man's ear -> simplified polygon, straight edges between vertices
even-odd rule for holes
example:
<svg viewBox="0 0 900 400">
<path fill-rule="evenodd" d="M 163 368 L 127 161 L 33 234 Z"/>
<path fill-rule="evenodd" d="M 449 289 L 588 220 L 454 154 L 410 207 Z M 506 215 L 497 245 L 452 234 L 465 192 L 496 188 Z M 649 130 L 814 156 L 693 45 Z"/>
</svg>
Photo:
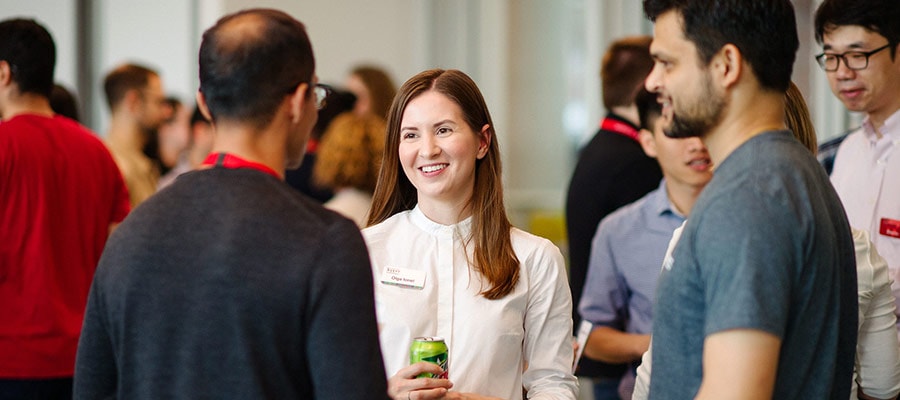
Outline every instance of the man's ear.
<svg viewBox="0 0 900 400">
<path fill-rule="evenodd" d="M 306 102 L 313 101 L 312 97 L 310 95 L 312 92 L 308 83 L 300 83 L 291 95 L 289 100 L 290 104 L 291 121 L 295 124 L 299 123 L 304 113 Z"/>
<path fill-rule="evenodd" d="M 729 43 L 723 46 L 713 57 L 710 63 L 710 68 L 712 68 L 716 79 L 720 84 L 722 88 L 727 88 L 732 86 L 740 80 L 743 72 L 743 56 L 739 49 L 734 45 Z"/>
<path fill-rule="evenodd" d="M 482 128 L 480 134 L 480 142 L 478 151 L 476 157 L 478 159 L 482 159 L 486 155 L 491 143 L 492 137 L 492 130 L 489 124 L 485 124 Z"/>
<path fill-rule="evenodd" d="M 7 61 L 3 60 L 0 63 L 0 86 L 7 86 L 12 83 L 12 73 L 10 64 Z"/>
<path fill-rule="evenodd" d="M 648 156 L 652 158 L 657 158 L 657 151 L 654 133 L 649 130 L 645 129 L 640 129 L 638 138 L 641 145 L 645 153 Z"/>
<path fill-rule="evenodd" d="M 132 113 L 136 113 L 141 105 L 141 95 L 138 89 L 128 89 L 125 94 L 122 100 L 121 106 L 125 107 L 125 109 Z"/>
<path fill-rule="evenodd" d="M 213 120 L 203 93 L 199 89 L 195 96 L 198 108 L 204 118 L 212 124 Z"/>
</svg>

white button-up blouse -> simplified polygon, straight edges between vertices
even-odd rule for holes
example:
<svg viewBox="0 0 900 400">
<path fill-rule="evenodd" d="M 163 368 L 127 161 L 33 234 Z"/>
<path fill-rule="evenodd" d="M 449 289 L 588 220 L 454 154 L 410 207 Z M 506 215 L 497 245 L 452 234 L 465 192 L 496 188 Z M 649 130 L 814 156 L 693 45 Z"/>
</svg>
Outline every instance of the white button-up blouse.
<svg viewBox="0 0 900 400">
<path fill-rule="evenodd" d="M 520 262 L 519 281 L 513 291 L 501 299 L 489 300 L 478 294 L 489 285 L 470 265 L 473 245 L 465 246 L 471 227 L 471 218 L 449 227 L 429 220 L 418 208 L 397 214 L 379 224 L 363 230 L 372 261 L 380 342 L 388 377 L 409 364 L 409 347 L 413 338 L 423 336 L 443 336 L 449 348 L 449 378 L 454 385 L 452 390 L 508 399 L 522 399 L 524 388 L 530 399 L 576 399 L 578 382 L 571 372 L 573 358 L 572 339 L 571 298 L 562 255 L 550 241 L 514 228 L 510 232 L 513 249 Z M 389 267 L 412 280 L 405 286 L 387 283 L 391 281 L 384 271 Z"/>
</svg>

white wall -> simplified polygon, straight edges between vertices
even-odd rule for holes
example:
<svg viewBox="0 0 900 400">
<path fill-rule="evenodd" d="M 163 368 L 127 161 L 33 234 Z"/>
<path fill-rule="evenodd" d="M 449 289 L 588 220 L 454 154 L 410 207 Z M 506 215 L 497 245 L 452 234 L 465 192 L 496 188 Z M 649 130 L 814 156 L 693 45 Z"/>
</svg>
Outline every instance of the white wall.
<svg viewBox="0 0 900 400">
<path fill-rule="evenodd" d="M 418 29 L 423 22 L 418 16 L 425 2 L 414 0 L 380 0 L 376 1 L 292 0 L 223 0 L 223 13 L 229 13 L 252 7 L 267 7 L 283 10 L 305 24 L 312 43 L 317 63 L 317 73 L 321 82 L 342 85 L 352 67 L 360 63 L 373 63 L 386 69 L 398 85 L 418 71 L 423 64 L 420 46 L 416 43 L 419 38 Z"/>
<path fill-rule="evenodd" d="M 317 72 L 321 81 L 341 85 L 350 69 L 361 62 L 383 66 L 399 84 L 426 67 L 459 68 L 472 76 L 482 89 L 495 122 L 503 154 L 508 205 L 515 215 L 524 215 L 531 210 L 561 210 L 577 147 L 592 135 L 603 112 L 599 95 L 599 61 L 609 42 L 620 36 L 652 32 L 652 25 L 643 18 L 640 2 L 629 0 L 382 0 L 376 1 L 294 0 L 90 0 L 93 41 L 86 54 L 76 54 L 76 0 L 0 0 L 0 19 L 19 14 L 35 16 L 53 32 L 59 52 L 57 79 L 73 87 L 77 78 L 77 57 L 91 57 L 91 93 L 81 94 L 91 105 L 92 127 L 103 133 L 108 116 L 101 88 L 102 76 L 117 64 L 127 61 L 144 63 L 161 71 L 166 92 L 191 102 L 197 86 L 196 56 L 201 33 L 224 14 L 250 7 L 281 8 L 307 25 L 317 59 Z M 802 43 L 795 76 L 808 99 L 820 137 L 831 137 L 859 120 L 849 116 L 831 94 L 824 75 L 811 58 L 822 48 L 812 40 L 812 13 L 821 0 L 795 0 Z"/>
</svg>

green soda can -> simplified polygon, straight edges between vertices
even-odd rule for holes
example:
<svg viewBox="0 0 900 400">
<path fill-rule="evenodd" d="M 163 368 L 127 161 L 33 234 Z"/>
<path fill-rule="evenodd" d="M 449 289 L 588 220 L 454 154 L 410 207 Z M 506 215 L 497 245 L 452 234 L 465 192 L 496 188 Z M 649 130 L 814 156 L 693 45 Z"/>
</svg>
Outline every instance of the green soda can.
<svg viewBox="0 0 900 400">
<path fill-rule="evenodd" d="M 415 337 L 410 348 L 410 365 L 422 361 L 433 363 L 439 365 L 443 370 L 442 374 L 437 375 L 430 373 L 423 373 L 418 375 L 417 378 L 432 378 L 447 379 L 448 375 L 448 366 L 449 350 L 443 338 L 439 337 Z"/>
</svg>

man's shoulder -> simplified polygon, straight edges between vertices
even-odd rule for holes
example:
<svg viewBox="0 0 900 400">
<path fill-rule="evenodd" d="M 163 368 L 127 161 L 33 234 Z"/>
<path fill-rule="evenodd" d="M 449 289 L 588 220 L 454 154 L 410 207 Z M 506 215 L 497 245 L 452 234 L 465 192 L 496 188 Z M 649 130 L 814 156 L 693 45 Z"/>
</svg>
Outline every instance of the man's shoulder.
<svg viewBox="0 0 900 400">
<path fill-rule="evenodd" d="M 579 151 L 579 160 L 605 160 L 628 159 L 638 155 L 642 155 L 646 157 L 639 143 L 632 139 L 614 132 L 603 130 L 598 130 L 594 135 Z"/>
<path fill-rule="evenodd" d="M 654 206 L 656 198 L 662 193 L 659 188 L 652 191 L 635 201 L 625 205 L 617 209 L 605 217 L 600 223 L 598 227 L 598 231 L 601 229 L 615 232 L 624 229 L 628 229 L 636 226 L 635 221 L 639 219 L 649 208 Z"/>
<path fill-rule="evenodd" d="M 634 184 L 634 182 L 621 182 L 625 179 L 631 179 L 636 176 L 641 175 L 645 176 L 655 184 L 662 177 L 657 161 L 644 153 L 639 143 L 631 139 L 615 133 L 600 131 L 593 140 L 580 150 L 572 175 L 569 188 L 570 191 L 591 193 L 590 187 L 600 184 Z"/>
<path fill-rule="evenodd" d="M 854 129 L 843 133 L 834 138 L 833 138 L 822 143 L 818 146 L 817 159 L 829 175 L 830 175 L 833 169 L 835 159 L 839 148 L 848 136 L 856 130 Z"/>
<path fill-rule="evenodd" d="M 54 140 L 69 142 L 74 141 L 88 143 L 93 146 L 100 145 L 102 147 L 103 143 L 97 135 L 86 127 L 75 121 L 65 117 L 59 116 L 48 117 L 37 115 L 26 114 L 22 115 L 18 115 L 0 124 L 0 132 L 13 132 L 25 129 L 30 131 L 41 130 L 55 135 Z M 8 138 L 16 136 L 4 136 Z"/>
</svg>

